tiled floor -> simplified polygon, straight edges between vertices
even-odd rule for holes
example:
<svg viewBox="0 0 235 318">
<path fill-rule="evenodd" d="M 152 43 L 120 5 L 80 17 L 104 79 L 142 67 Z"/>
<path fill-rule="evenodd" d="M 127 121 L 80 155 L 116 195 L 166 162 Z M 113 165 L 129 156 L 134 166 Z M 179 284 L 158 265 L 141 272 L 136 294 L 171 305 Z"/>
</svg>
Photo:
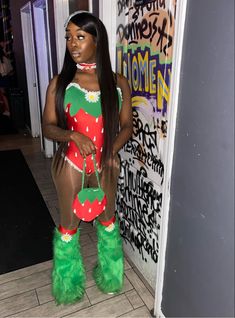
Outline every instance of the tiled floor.
<svg viewBox="0 0 235 318">
<path fill-rule="evenodd" d="M 153 307 L 154 299 L 152 294 L 137 274 L 135 269 L 125 260 L 125 281 L 123 291 L 115 295 L 107 295 L 100 292 L 97 288 L 91 274 L 94 265 L 96 261 L 96 234 L 94 229 L 90 224 L 81 223 L 81 238 L 82 252 L 87 273 L 86 292 L 83 300 L 73 305 L 64 305 L 56 306 L 50 291 L 51 287 L 51 280 L 50 275 L 53 262 L 49 261 L 12 272 L 6 274 L 0 275 L 0 317 L 151 317 L 150 311 Z M 53 183 L 50 174 L 50 169 L 51 159 L 46 159 L 40 149 L 40 142 L 38 138 L 33 138 L 23 133 L 16 135 L 0 136 L 0 150 L 15 149 L 21 149 L 25 157 L 37 183 L 55 223 L 58 224 L 58 210 L 57 199 Z"/>
</svg>

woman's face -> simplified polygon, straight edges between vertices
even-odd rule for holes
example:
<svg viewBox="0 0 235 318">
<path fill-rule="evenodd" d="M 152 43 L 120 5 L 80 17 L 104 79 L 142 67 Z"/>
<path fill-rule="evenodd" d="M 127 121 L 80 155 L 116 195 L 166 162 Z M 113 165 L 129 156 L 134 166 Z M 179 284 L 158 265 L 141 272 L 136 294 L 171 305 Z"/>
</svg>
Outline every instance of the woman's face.
<svg viewBox="0 0 235 318">
<path fill-rule="evenodd" d="M 74 23 L 70 22 L 67 27 L 66 30 L 66 35 L 65 37 L 67 42 L 67 47 L 73 60 L 77 63 L 95 63 L 96 61 L 96 44 L 92 35 L 84 31 L 76 25 Z"/>
</svg>

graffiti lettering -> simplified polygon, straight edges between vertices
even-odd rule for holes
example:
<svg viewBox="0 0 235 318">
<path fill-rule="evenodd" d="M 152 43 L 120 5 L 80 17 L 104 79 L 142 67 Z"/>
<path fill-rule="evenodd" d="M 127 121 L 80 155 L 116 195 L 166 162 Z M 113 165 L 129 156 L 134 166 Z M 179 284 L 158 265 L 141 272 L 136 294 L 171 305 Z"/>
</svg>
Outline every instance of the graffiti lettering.
<svg viewBox="0 0 235 318">
<path fill-rule="evenodd" d="M 129 242 L 133 249 L 134 251 L 134 246 L 137 248 L 142 258 L 146 263 L 148 261 L 147 260 L 144 254 L 145 251 L 150 257 L 156 264 L 158 261 L 158 254 L 159 250 L 158 245 L 155 238 L 152 239 L 147 237 L 144 233 L 144 235 L 136 230 L 134 228 L 131 224 L 124 219 L 122 219 L 120 223 L 120 228 L 122 232 L 122 236 L 124 240 Z"/>
<path fill-rule="evenodd" d="M 131 15 L 131 19 L 132 19 L 135 21 L 140 17 L 144 15 L 147 12 L 153 11 L 154 12 L 159 11 L 160 9 L 164 10 L 166 8 L 165 1 L 166 0 L 158 0 L 160 1 L 155 1 L 151 3 L 149 3 L 145 5 L 135 6 L 132 8 L 130 9 L 134 9 L 134 11 Z"/>
<path fill-rule="evenodd" d="M 132 254 L 138 254 L 140 261 L 157 263 L 159 254 L 159 235 L 161 228 L 161 219 L 163 195 L 163 184 L 165 173 L 165 163 L 166 147 L 165 138 L 167 134 L 167 109 L 170 99 L 170 87 L 172 63 L 172 52 L 175 18 L 176 0 L 167 1 L 163 0 L 148 1 L 126 0 L 117 0 L 118 17 L 117 33 L 116 71 L 125 75 L 130 83 L 133 112 L 133 136 L 124 146 L 121 152 L 121 170 L 118 182 L 116 205 L 117 211 L 119 215 L 121 235 L 126 243 L 127 248 L 133 249 Z M 145 267 L 147 273 L 149 267 Z"/>
<path fill-rule="evenodd" d="M 170 96 L 170 91 L 169 87 L 171 72 L 171 65 L 161 65 L 159 61 L 159 55 L 151 55 L 150 50 L 147 46 L 144 51 L 137 47 L 133 54 L 130 48 L 125 54 L 123 51 L 123 47 L 119 46 L 121 47 L 117 47 L 117 71 L 124 74 L 129 79 L 129 83 L 132 89 L 132 96 L 139 95 L 145 96 L 147 98 L 151 95 L 155 100 L 157 97 L 157 111 L 161 111 L 164 115 L 167 110 L 167 104 L 169 100 Z"/>
<path fill-rule="evenodd" d="M 141 163 L 147 168 L 151 168 L 154 172 L 156 172 L 160 175 L 161 179 L 161 184 L 162 186 L 164 175 L 164 166 L 162 162 L 158 157 L 157 159 L 157 155 L 152 155 L 144 148 L 142 146 L 137 140 L 131 139 L 126 144 L 123 149 L 126 151 L 124 152 L 131 154 L 133 160 L 137 160 Z"/>
<path fill-rule="evenodd" d="M 158 193 L 154 187 L 153 183 L 149 180 L 145 181 L 144 179 L 147 177 L 147 173 L 146 168 L 142 167 L 137 171 L 135 175 L 131 170 L 127 170 L 126 167 L 128 165 L 126 161 L 124 168 L 124 175 L 123 180 L 125 185 L 129 185 L 125 187 L 125 196 L 128 200 L 132 202 L 134 210 L 139 211 L 140 214 L 143 210 L 143 206 L 141 205 L 141 201 L 137 200 L 137 198 L 133 192 L 134 191 L 147 205 L 149 209 L 153 210 L 157 213 L 160 212 L 161 203 L 162 195 Z M 146 223 L 150 226 L 149 221 Z"/>
<path fill-rule="evenodd" d="M 131 7 L 132 9 L 133 3 L 134 0 L 118 0 L 117 5 L 118 12 L 118 16 L 120 16 L 125 9 Z"/>
<path fill-rule="evenodd" d="M 133 134 L 136 138 L 138 135 L 138 138 L 142 144 L 143 147 L 147 147 L 147 148 L 150 152 L 152 156 L 154 152 L 155 149 L 156 151 L 157 143 L 157 133 L 156 129 L 152 131 L 151 131 L 148 123 L 146 123 L 144 124 L 139 117 L 138 112 L 135 110 L 133 110 L 133 125 L 134 129 Z"/>
<path fill-rule="evenodd" d="M 154 187 L 153 183 L 149 181 L 146 169 L 143 167 L 135 173 L 131 171 L 129 163 L 127 161 L 123 161 L 121 165 L 121 172 L 118 186 L 118 190 L 117 208 L 121 217 L 121 230 L 123 231 L 122 235 L 126 238 L 133 248 L 136 246 L 143 258 L 144 250 L 157 263 L 158 241 L 158 231 L 160 230 L 159 219 L 161 218 L 160 214 L 162 202 L 162 193 L 159 193 Z"/>
<path fill-rule="evenodd" d="M 140 41 L 144 41 L 148 39 L 155 49 L 156 50 L 168 57 L 172 53 L 171 50 L 173 43 L 173 36 L 174 18 L 172 13 L 170 10 L 164 11 L 166 10 L 154 10 L 149 13 L 144 15 L 143 8 L 142 6 L 136 6 L 134 12 L 129 17 L 129 24 L 124 24 L 120 23 L 117 28 L 116 33 L 118 37 L 117 41 L 121 43 L 125 40 L 128 41 L 128 44 L 136 44 Z M 147 4 L 146 7 L 154 5 L 155 1 L 154 3 Z"/>
<path fill-rule="evenodd" d="M 133 109 L 133 137 L 127 142 L 123 148 L 125 152 L 130 154 L 133 160 L 138 160 L 138 162 L 144 165 L 147 169 L 151 168 L 153 171 L 158 173 L 161 179 L 161 184 L 163 183 L 164 173 L 164 166 L 159 156 L 159 151 L 157 143 L 157 132 L 155 124 L 151 132 L 150 127 L 147 121 L 144 125 L 139 116 L 139 111 Z"/>
<path fill-rule="evenodd" d="M 148 11 L 155 11 L 160 9 L 165 9 L 166 7 L 165 0 L 156 0 L 146 4 L 142 5 L 137 5 L 135 1 L 136 0 L 118 0 L 117 4 L 118 16 L 119 16 L 124 12 L 122 11 L 127 10 L 129 11 L 125 12 L 125 15 L 128 15 L 130 11 L 134 9 L 138 12 L 142 12 L 141 13 L 143 17 L 144 12 L 144 9 Z"/>
<path fill-rule="evenodd" d="M 173 40 L 172 36 L 166 32 L 167 20 L 165 17 L 163 20 L 162 26 L 159 26 L 158 29 L 159 37 L 157 43 L 157 47 L 160 43 L 160 52 L 164 52 L 164 53 L 167 57 L 167 50 L 172 46 Z M 168 13 L 170 17 L 170 28 L 172 25 L 172 16 L 169 10 Z M 163 44 L 165 39 L 167 40 L 166 44 L 164 46 Z"/>
<path fill-rule="evenodd" d="M 173 39 L 171 35 L 165 31 L 170 27 L 167 24 L 168 19 L 164 18 L 161 26 L 157 26 L 158 17 L 159 13 L 153 13 L 151 16 L 155 15 L 156 17 L 151 21 L 144 18 L 139 22 L 133 21 L 126 25 L 120 24 L 117 28 L 116 34 L 118 35 L 118 41 L 121 42 L 125 39 L 130 44 L 137 44 L 140 40 L 145 39 L 149 39 L 150 43 L 153 41 L 153 38 L 156 39 L 156 45 L 159 49 L 160 53 L 164 53 L 168 57 L 168 49 L 172 47 Z"/>
<path fill-rule="evenodd" d="M 126 25 L 120 24 L 117 29 L 116 34 L 118 34 L 119 40 L 121 42 L 122 42 L 124 38 L 129 41 L 129 44 L 138 43 L 138 41 L 144 38 L 145 39 L 150 39 L 150 43 L 158 30 L 157 21 L 157 17 L 152 21 L 148 21 L 144 18 L 139 22 L 132 21 L 132 22 Z M 156 13 L 154 14 L 157 16 L 160 14 Z"/>
</svg>

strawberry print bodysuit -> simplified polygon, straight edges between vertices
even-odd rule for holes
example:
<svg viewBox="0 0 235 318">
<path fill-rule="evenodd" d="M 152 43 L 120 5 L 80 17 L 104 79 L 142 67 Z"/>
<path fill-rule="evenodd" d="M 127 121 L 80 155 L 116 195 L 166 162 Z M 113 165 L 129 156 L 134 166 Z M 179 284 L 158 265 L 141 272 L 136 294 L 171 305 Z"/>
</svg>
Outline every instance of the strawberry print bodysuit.
<svg viewBox="0 0 235 318">
<path fill-rule="evenodd" d="M 76 83 L 70 83 L 67 87 L 65 92 L 64 107 L 67 120 L 67 126 L 70 130 L 79 132 L 87 136 L 92 140 L 96 147 L 96 157 L 97 167 L 100 172 L 101 168 L 101 158 L 104 139 L 104 131 L 100 97 L 100 91 L 88 91 L 80 87 L 80 85 Z M 65 155 L 65 160 L 77 170 L 82 172 L 83 166 L 83 159 L 76 145 L 73 141 L 70 141 Z M 94 172 L 94 165 L 90 154 L 86 159 L 86 174 L 90 174 Z M 117 88 L 118 91 L 119 105 L 121 105 L 121 92 L 120 88 Z"/>
</svg>

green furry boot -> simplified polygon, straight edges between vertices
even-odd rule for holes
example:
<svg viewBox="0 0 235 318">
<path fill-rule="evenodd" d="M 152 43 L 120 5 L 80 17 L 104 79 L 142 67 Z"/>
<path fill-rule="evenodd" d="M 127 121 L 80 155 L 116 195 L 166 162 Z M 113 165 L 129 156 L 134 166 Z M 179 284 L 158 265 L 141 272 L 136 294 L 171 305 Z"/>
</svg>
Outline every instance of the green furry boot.
<svg viewBox="0 0 235 318">
<path fill-rule="evenodd" d="M 107 227 L 101 224 L 97 221 L 96 223 L 98 240 L 98 245 L 97 243 L 98 251 L 98 260 L 97 264 L 93 270 L 93 277 L 98 287 L 102 292 L 107 293 L 115 293 L 121 291 L 123 286 L 124 268 L 122 241 L 119 231 L 119 226 L 117 221 L 111 224 L 111 226 Z"/>
<path fill-rule="evenodd" d="M 80 252 L 79 237 L 79 232 L 72 235 L 68 234 L 63 234 L 57 229 L 55 229 L 53 241 L 53 252 L 54 256 L 53 259 L 52 282 L 52 293 L 54 297 L 57 304 L 66 304 L 73 303 L 79 300 L 83 297 L 84 293 L 85 279 L 85 275 L 84 268 Z"/>
</svg>

